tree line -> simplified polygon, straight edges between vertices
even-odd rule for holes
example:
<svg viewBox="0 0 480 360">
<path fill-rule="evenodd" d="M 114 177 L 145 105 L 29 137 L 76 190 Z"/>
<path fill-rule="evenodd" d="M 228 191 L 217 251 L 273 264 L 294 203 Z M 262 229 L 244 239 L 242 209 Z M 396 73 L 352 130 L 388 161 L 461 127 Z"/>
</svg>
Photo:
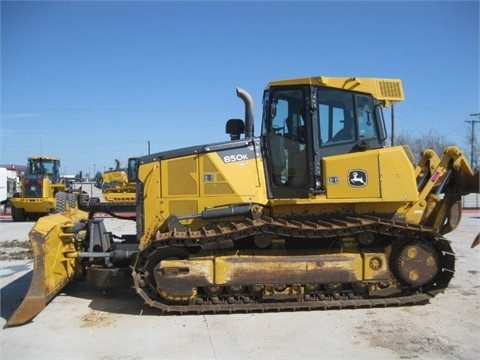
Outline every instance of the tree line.
<svg viewBox="0 0 480 360">
<path fill-rule="evenodd" d="M 396 136 L 394 143 L 396 145 L 408 145 L 417 161 L 421 158 L 423 151 L 427 149 L 433 149 L 441 158 L 445 147 L 453 145 L 458 146 L 469 160 L 470 164 L 472 164 L 474 169 L 479 169 L 480 149 L 480 139 L 474 140 L 473 149 L 473 158 L 470 159 L 472 153 L 471 148 L 472 144 L 470 135 L 466 136 L 469 142 L 467 146 L 460 146 L 459 144 L 455 144 L 448 140 L 447 137 L 435 130 L 430 130 L 425 133 L 416 136 L 403 132 Z"/>
</svg>

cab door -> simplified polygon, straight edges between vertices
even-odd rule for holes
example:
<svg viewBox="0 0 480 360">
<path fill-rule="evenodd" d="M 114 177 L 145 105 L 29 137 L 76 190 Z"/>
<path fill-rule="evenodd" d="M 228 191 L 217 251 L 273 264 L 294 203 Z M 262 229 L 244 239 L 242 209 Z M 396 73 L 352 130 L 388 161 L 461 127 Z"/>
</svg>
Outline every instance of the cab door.
<svg viewBox="0 0 480 360">
<path fill-rule="evenodd" d="M 266 157 L 266 172 L 269 179 L 269 194 L 271 198 L 290 198 L 307 197 L 313 182 L 311 174 L 312 153 L 310 143 L 310 120 L 305 106 L 308 93 L 308 87 L 301 87 L 297 86 L 274 89 L 270 92 L 270 97 L 264 100 L 265 111 L 263 135 Z"/>
</svg>

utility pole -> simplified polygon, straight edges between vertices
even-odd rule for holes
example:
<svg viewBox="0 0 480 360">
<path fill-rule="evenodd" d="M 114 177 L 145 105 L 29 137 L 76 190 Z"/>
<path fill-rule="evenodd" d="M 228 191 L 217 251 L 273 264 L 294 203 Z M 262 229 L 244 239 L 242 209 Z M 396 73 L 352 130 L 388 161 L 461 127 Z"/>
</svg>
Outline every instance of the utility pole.
<svg viewBox="0 0 480 360">
<path fill-rule="evenodd" d="M 470 114 L 471 117 L 475 116 L 479 118 L 478 120 L 466 120 L 464 121 L 471 124 L 471 138 L 470 136 L 471 153 L 470 158 L 472 170 L 473 169 L 475 144 L 475 125 L 476 123 L 480 123 L 480 113 L 476 113 L 474 114 Z"/>
<path fill-rule="evenodd" d="M 394 125 L 395 120 L 394 109 L 394 104 L 392 104 L 391 109 L 391 146 L 393 147 L 395 143 L 394 138 L 395 134 L 394 133 L 395 128 Z"/>
</svg>

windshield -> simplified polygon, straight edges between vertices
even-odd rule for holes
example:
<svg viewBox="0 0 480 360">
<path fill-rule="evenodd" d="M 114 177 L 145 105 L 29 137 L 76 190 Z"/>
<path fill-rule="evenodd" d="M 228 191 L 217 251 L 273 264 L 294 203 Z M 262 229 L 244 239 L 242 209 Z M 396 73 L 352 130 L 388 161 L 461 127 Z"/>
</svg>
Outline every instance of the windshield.
<svg viewBox="0 0 480 360">
<path fill-rule="evenodd" d="M 58 171 L 58 162 L 54 160 L 40 159 L 34 159 L 29 161 L 29 163 L 28 170 L 29 174 L 48 175 L 53 175 L 57 173 Z"/>
</svg>

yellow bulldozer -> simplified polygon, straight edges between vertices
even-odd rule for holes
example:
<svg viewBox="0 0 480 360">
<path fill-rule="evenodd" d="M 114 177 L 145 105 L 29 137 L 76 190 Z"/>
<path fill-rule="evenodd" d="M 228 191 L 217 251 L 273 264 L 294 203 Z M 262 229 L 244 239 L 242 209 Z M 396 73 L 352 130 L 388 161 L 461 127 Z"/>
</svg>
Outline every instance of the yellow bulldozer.
<svg viewBox="0 0 480 360">
<path fill-rule="evenodd" d="M 27 167 L 26 172 L 21 181 L 21 191 L 14 194 L 11 200 L 11 213 L 13 221 L 18 222 L 28 220 L 36 220 L 40 217 L 55 212 L 63 212 L 69 208 L 73 208 L 77 206 L 78 196 L 78 190 L 74 190 L 60 175 L 60 159 L 56 157 L 42 156 L 34 156 L 27 159 Z"/>
<path fill-rule="evenodd" d="M 128 169 L 122 168 L 120 167 L 120 163 L 118 159 L 115 159 L 116 164 L 115 168 L 103 172 L 101 181 L 97 181 L 96 187 L 102 190 L 102 194 L 105 200 L 109 202 L 135 202 L 135 181 L 129 181 L 127 174 Z M 129 158 L 129 164 L 133 161 L 135 162 L 137 158 Z"/>
<path fill-rule="evenodd" d="M 455 229 L 461 218 L 461 195 L 479 191 L 479 174 L 473 172 L 462 152 L 455 146 L 447 147 L 441 157 L 427 148 L 417 164 L 406 146 L 385 147 L 387 133 L 381 109 L 404 99 L 401 81 L 397 79 L 358 78 L 339 78 L 319 76 L 270 82 L 264 91 L 262 124 L 259 137 L 254 135 L 253 100 L 247 91 L 237 87 L 237 96 L 245 103 L 245 118 L 227 120 L 226 131 L 230 138 L 226 141 L 161 152 L 141 157 L 129 166 L 130 179 L 136 183 L 136 233 L 117 237 L 106 231 L 103 220 L 93 217 L 96 209 L 74 210 L 41 218 L 29 234 L 34 253 L 34 272 L 30 287 L 23 301 L 7 322 L 7 326 L 23 324 L 39 313 L 64 285 L 81 276 L 102 289 L 125 285 L 126 278 L 145 302 L 162 313 L 230 313 L 234 312 L 357 308 L 423 304 L 447 287 L 454 273 L 455 255 L 445 235 Z"/>
</svg>

